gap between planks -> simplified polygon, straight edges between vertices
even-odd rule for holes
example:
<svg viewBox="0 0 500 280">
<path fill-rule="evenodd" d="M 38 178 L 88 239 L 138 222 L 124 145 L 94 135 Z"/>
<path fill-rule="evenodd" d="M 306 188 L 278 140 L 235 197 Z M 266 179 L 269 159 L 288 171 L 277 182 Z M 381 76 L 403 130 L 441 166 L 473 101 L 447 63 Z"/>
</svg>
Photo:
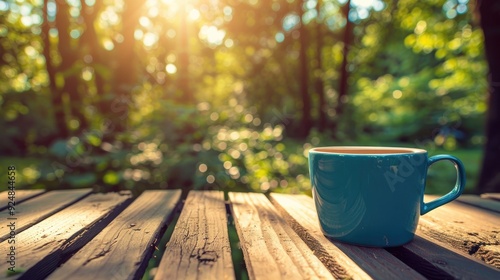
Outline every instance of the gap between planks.
<svg viewBox="0 0 500 280">
<path fill-rule="evenodd" d="M 272 193 L 270 196 L 273 203 L 287 221 L 315 253 L 320 258 L 335 275 L 336 271 L 340 268 L 349 273 L 351 278 L 360 279 L 367 279 L 371 278 L 380 279 L 425 279 L 421 275 L 385 250 L 381 248 L 373 248 L 351 245 L 339 242 L 331 241 L 324 236 L 319 227 L 319 223 L 312 198 L 305 195 L 292 195 Z"/>
<path fill-rule="evenodd" d="M 403 246 L 394 248 L 388 248 L 387 250 L 401 259 L 410 266 L 414 268 L 426 277 L 430 279 L 444 279 L 448 278 L 461 279 L 475 279 L 481 276 L 481 279 L 488 279 L 497 280 L 500 276 L 500 270 L 490 266 L 469 255 L 464 254 L 458 250 L 446 244 L 425 235 L 420 236 L 416 235 L 413 241 Z"/>
<path fill-rule="evenodd" d="M 278 213 L 274 207 L 264 194 L 256 193 L 234 193 L 229 193 L 230 205 L 243 252 L 250 279 L 333 279 L 332 275 L 301 239 Z M 345 278 L 348 274 L 342 273 L 340 277 Z"/>
<path fill-rule="evenodd" d="M 0 192 L 0 211 L 1 211 L 8 208 L 8 201 L 15 202 L 16 205 L 27 200 L 42 194 L 46 191 L 42 189 L 34 189 L 32 190 L 15 190 L 15 195 L 12 200 L 10 199 L 9 198 L 8 191 L 6 191 Z"/>
<path fill-rule="evenodd" d="M 142 277 L 148 261 L 160 234 L 170 220 L 181 195 L 181 190 L 150 190 L 144 192 L 122 212 L 94 238 L 51 275 L 46 279 L 134 279 Z"/>
<path fill-rule="evenodd" d="M 478 272 L 487 279 L 491 278 L 499 274 L 498 270 L 489 266 L 470 257 L 469 255 L 451 248 L 451 246 L 435 241 L 431 242 L 431 237 L 425 234 L 421 237 L 417 236 L 415 240 L 401 247 L 386 250 L 398 257 L 403 257 L 402 260 L 411 267 L 428 277 L 433 277 L 439 275 L 451 275 L 458 278 L 472 276 L 470 269 L 473 269 L 476 277 Z M 295 223 L 301 220 L 305 223 L 315 220 L 313 224 L 307 226 L 299 227 L 298 230 L 303 230 L 307 227 L 310 229 L 314 226 L 320 239 L 322 237 L 317 222 L 313 199 L 305 195 L 299 196 L 276 194 L 271 194 L 272 200 L 280 206 L 285 215 L 291 215 L 295 219 L 290 222 Z M 467 213 L 462 210 L 453 209 L 455 213 L 465 213 L 458 216 L 467 216 Z M 350 245 L 334 242 L 337 246 L 341 245 L 344 249 L 351 247 Z M 451 204 L 442 207 L 453 207 L 457 205 L 461 207 L 460 203 Z M 492 219 L 497 218 L 493 214 Z M 363 248 L 365 251 L 371 248 Z M 355 261 L 359 264 L 362 262 Z M 286 212 L 283 207 L 286 207 Z"/>
<path fill-rule="evenodd" d="M 223 191 L 190 191 L 187 197 L 180 215 L 178 219 L 171 237 L 165 248 L 165 252 L 156 271 L 155 279 L 235 279 L 228 234 L 226 210 Z"/>
<path fill-rule="evenodd" d="M 500 269 L 500 216 L 498 213 L 479 208 L 459 202 L 451 202 L 430 212 L 425 215 L 421 216 L 417 230 L 417 234 L 424 235 L 444 243 L 458 250 L 465 255 L 470 255 L 483 262 Z M 426 196 L 426 200 L 436 198 L 436 196 Z"/>
<path fill-rule="evenodd" d="M 16 218 L 16 233 L 18 234 L 29 227 L 41 221 L 64 208 L 78 201 L 91 193 L 93 189 L 79 189 L 77 190 L 66 190 L 50 191 L 20 204 L 15 207 L 16 214 L 12 216 L 9 214 L 9 210 L 4 210 L 0 212 L 0 220 L 6 220 L 10 217 Z M 10 234 L 7 223 L 0 224 L 0 232 L 6 233 L 0 236 L 0 242 L 6 240 Z"/>
<path fill-rule="evenodd" d="M 42 279 L 52 272 L 67 257 L 82 247 L 99 232 L 122 210 L 127 206 L 131 199 L 131 194 L 107 193 L 109 194 L 93 194 L 51 216 L 37 224 L 27 229 L 16 236 L 16 271 L 22 273 L 8 279 L 22 278 L 31 280 L 36 279 Z M 7 263 L 0 263 L 0 271 L 7 271 Z M 4 255 L 4 249 L 8 246 L 5 241 L 1 244 L 2 250 L 2 255 Z M 0 279 L 3 279 L 3 275 L 0 275 Z"/>
</svg>

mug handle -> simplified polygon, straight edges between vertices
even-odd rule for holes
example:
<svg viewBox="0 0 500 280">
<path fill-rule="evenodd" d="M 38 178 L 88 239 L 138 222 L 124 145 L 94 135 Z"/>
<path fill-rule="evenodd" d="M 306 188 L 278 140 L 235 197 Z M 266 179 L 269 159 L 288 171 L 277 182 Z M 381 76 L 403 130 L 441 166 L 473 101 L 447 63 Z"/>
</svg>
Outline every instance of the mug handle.
<svg viewBox="0 0 500 280">
<path fill-rule="evenodd" d="M 453 156 L 449 155 L 437 155 L 429 158 L 427 168 L 428 168 L 433 164 L 438 161 L 445 160 L 451 161 L 454 165 L 457 172 L 457 180 L 454 188 L 448 193 L 443 196 L 432 201 L 427 203 L 423 202 L 423 195 L 422 197 L 420 214 L 423 215 L 434 209 L 443 205 L 459 197 L 463 191 L 465 187 L 466 179 L 465 173 L 465 169 L 462 162 L 457 158 Z"/>
</svg>

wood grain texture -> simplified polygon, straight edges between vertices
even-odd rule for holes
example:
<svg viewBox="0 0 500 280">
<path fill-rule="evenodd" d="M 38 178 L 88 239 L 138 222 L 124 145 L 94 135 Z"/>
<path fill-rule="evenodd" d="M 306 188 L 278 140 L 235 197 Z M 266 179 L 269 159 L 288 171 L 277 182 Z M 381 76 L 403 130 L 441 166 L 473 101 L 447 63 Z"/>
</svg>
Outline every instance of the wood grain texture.
<svg viewBox="0 0 500 280">
<path fill-rule="evenodd" d="M 356 246 L 328 240 L 322 233 L 319 227 L 319 223 L 312 198 L 305 195 L 293 195 L 279 194 L 271 193 L 271 200 L 276 206 L 292 227 L 296 231 L 315 253 L 318 257 L 337 278 L 344 278 L 348 277 L 356 279 L 367 279 L 371 278 L 380 279 L 425 279 L 424 277 L 385 250 L 380 248 L 372 248 Z"/>
<path fill-rule="evenodd" d="M 233 279 L 235 278 L 231 255 L 227 226 L 227 215 L 225 205 L 223 192 L 215 191 L 191 191 L 187 198 L 172 235 L 166 246 L 165 252 L 155 275 L 155 279 Z"/>
<path fill-rule="evenodd" d="M 229 193 L 232 211 L 250 279 L 335 279 L 332 275 L 301 239 L 278 213 L 274 207 L 264 194 L 254 193 Z"/>
<path fill-rule="evenodd" d="M 9 211 L 7 210 L 0 211 L 0 220 L 5 222 L 9 218 L 16 217 L 16 233 L 20 233 L 27 228 L 39 222 L 66 207 L 81 199 L 91 193 L 92 189 L 79 189 L 77 190 L 65 190 L 51 191 L 22 203 L 16 206 L 16 215 L 14 216 L 9 215 Z M 2 234 L 0 237 L 0 243 L 9 237 L 8 223 L 4 222 L 0 225 L 0 231 Z"/>
<path fill-rule="evenodd" d="M 421 216 L 417 230 L 417 234 L 435 239 L 457 249 L 463 253 L 473 256 L 480 260 L 499 268 L 500 255 L 498 253 L 500 245 L 500 214 L 482 209 L 459 202 L 451 202 L 432 211 L 422 216 Z M 432 199 L 436 198 L 436 196 L 426 196 L 426 201 Z"/>
<path fill-rule="evenodd" d="M 499 213 L 500 213 L 500 201 L 495 200 L 481 197 L 476 195 L 461 195 L 457 200 L 457 201 L 481 208 Z"/>
<path fill-rule="evenodd" d="M 432 238 L 416 236 L 413 241 L 403 246 L 401 249 L 406 250 L 406 255 L 411 255 L 409 260 L 411 261 L 410 265 L 426 277 L 432 279 L 436 279 L 449 278 L 444 275 L 448 275 L 456 279 L 476 279 L 480 275 L 481 279 L 500 279 L 500 270 L 485 264 L 477 259 L 466 254 L 450 246 Z M 411 256 L 418 256 L 419 258 L 412 258 Z M 426 262 L 424 264 L 417 262 Z"/>
<path fill-rule="evenodd" d="M 104 227 L 101 222 L 105 222 L 106 218 L 114 212 L 122 210 L 132 195 L 120 195 L 116 193 L 110 193 L 108 194 L 93 194 L 51 216 L 37 224 L 27 229 L 16 236 L 15 241 L 16 265 L 17 271 L 23 270 L 25 274 L 19 274 L 8 279 L 22 277 L 32 280 L 37 279 L 42 279 L 55 269 L 62 261 L 66 257 L 79 249 Z M 0 244 L 0 251 L 3 256 L 7 254 L 12 244 L 8 244 L 9 239 Z M 0 262 L 0 271 L 5 272 L 10 265 L 5 262 Z M 4 274 L 0 274 L 0 279 L 3 279 Z"/>
<path fill-rule="evenodd" d="M 146 266 L 162 227 L 166 224 L 179 200 L 181 194 L 181 190 L 153 190 L 145 192 L 141 195 L 85 246 L 80 250 L 52 274 L 47 279 L 136 279 L 142 277 Z"/>
<path fill-rule="evenodd" d="M 477 252 L 476 250 L 475 256 L 481 259 L 487 263 L 497 268 L 500 268 L 500 246 L 498 245 L 484 245 L 480 247 L 479 248 Z M 498 275 L 497 279 L 500 278 L 500 275 Z"/>
<path fill-rule="evenodd" d="M 15 200 L 16 204 L 24 201 L 28 199 L 32 198 L 45 192 L 45 190 L 39 189 L 35 189 L 33 190 L 16 190 L 15 193 Z M 1 211 L 7 208 L 9 206 L 7 204 L 9 200 L 8 199 L 8 191 L 4 191 L 0 193 L 0 211 Z"/>
</svg>

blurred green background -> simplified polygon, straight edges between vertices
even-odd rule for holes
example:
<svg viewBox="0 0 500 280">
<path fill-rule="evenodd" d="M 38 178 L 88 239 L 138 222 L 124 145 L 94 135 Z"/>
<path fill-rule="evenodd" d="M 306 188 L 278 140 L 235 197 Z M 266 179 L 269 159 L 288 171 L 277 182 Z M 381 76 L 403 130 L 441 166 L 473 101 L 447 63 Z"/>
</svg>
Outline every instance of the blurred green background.
<svg viewBox="0 0 500 280">
<path fill-rule="evenodd" d="M 306 154 L 310 147 L 330 145 L 376 145 L 418 147 L 427 149 L 430 154 L 447 153 L 462 158 L 467 170 L 467 193 L 475 187 L 481 161 L 487 86 L 482 35 L 469 0 L 351 0 L 191 0 L 187 1 L 159 0 L 138 1 L 120 0 L 13 0 L 0 3 L 0 166 L 15 165 L 18 170 L 17 187 L 50 189 L 92 187 L 102 191 L 129 189 L 137 193 L 150 188 L 214 189 L 236 191 L 310 193 Z M 427 193 L 445 193 L 454 185 L 455 172 L 451 164 L 437 163 L 430 168 Z M 6 169 L 0 179 L 6 181 Z"/>
</svg>

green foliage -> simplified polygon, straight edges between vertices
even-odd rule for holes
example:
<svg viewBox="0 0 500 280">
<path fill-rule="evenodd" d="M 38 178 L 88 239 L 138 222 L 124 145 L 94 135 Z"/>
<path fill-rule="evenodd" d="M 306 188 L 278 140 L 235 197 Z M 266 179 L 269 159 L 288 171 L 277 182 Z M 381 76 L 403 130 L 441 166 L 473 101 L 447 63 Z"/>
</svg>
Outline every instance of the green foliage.
<svg viewBox="0 0 500 280">
<path fill-rule="evenodd" d="M 373 22 L 367 25 L 361 41 L 365 47 L 359 51 L 365 59 L 356 73 L 355 92 L 352 105 L 357 106 L 355 111 L 364 122 L 360 129 L 371 132 L 390 128 L 388 139 L 415 139 L 432 138 L 436 136 L 428 132 L 446 127 L 451 127 L 467 132 L 467 139 L 482 132 L 482 120 L 476 117 L 483 115 L 485 110 L 486 74 L 485 64 L 482 57 L 482 33 L 472 21 L 470 14 L 460 14 L 452 14 L 445 12 L 450 9 L 448 1 L 435 1 L 422 3 L 413 1 L 398 1 L 395 7 L 390 6 L 380 13 L 372 13 Z M 367 55 L 368 47 L 377 49 L 372 56 Z M 464 119 L 475 118 L 474 125 L 466 124 Z M 369 100 L 376 101 L 379 106 L 370 106 Z"/>
<path fill-rule="evenodd" d="M 53 119 L 50 113 L 50 104 L 46 101 L 48 96 L 44 93 L 29 91 L 27 92 L 7 92 L 0 95 L 0 105 L 2 108 L 0 111 L 0 126 L 3 130 L 0 134 L 0 154 L 5 155 L 17 155 L 36 152 L 37 148 L 32 145 L 38 145 L 50 138 L 55 131 L 53 123 Z"/>
<path fill-rule="evenodd" d="M 477 149 L 460 149 L 452 151 L 435 148 L 437 149 L 430 149 L 429 154 L 430 156 L 440 154 L 451 154 L 461 159 L 464 164 L 466 173 L 466 180 L 465 193 L 473 193 L 479 178 L 479 170 L 481 166 L 482 155 L 482 151 Z M 444 161 L 433 164 L 429 169 L 426 189 L 426 193 L 433 194 L 444 194 L 449 192 L 455 184 L 456 180 L 456 170 L 452 163 Z"/>
<path fill-rule="evenodd" d="M 220 0 L 211 2 L 201 1 L 147 1 L 140 5 L 133 1 L 123 1 L 124 5 L 109 1 L 51 1 L 45 9 L 43 1 L 0 1 L 0 128 L 0 154 L 35 159 L 26 169 L 25 183 L 49 188 L 73 188 L 94 186 L 99 190 L 131 189 L 138 192 L 146 188 L 180 188 L 267 191 L 309 192 L 306 151 L 312 146 L 338 144 L 396 144 L 419 146 L 424 143 L 449 151 L 480 146 L 483 142 L 482 130 L 486 104 L 486 66 L 483 55 L 482 34 L 464 1 L 440 0 L 373 1 L 359 7 L 354 0 L 348 17 L 354 24 L 353 39 L 348 58 L 349 89 L 345 100 L 337 100 L 344 45 L 342 40 L 346 20 L 342 13 L 346 1 L 311 1 L 285 0 L 263 1 Z M 308 138 L 295 138 L 303 115 L 298 83 L 300 36 L 306 36 L 313 128 Z M 315 81 L 323 81 L 327 129 L 319 132 L 320 100 Z M 299 33 L 300 17 L 303 13 L 304 33 Z M 336 116 L 338 106 L 344 106 L 344 115 Z"/>
<path fill-rule="evenodd" d="M 298 142 L 283 139 L 283 125 L 261 124 L 253 119 L 253 115 L 240 105 L 220 107 L 215 111 L 210 109 L 208 103 L 199 104 L 197 108 L 176 106 L 167 101 L 156 112 L 156 117 L 150 117 L 131 127 L 112 143 L 105 141 L 107 131 L 95 132 L 72 137 L 67 141 L 57 140 L 49 149 L 48 165 L 40 168 L 40 179 L 48 188 L 98 186 L 102 191 L 125 187 L 137 191 L 147 188 L 172 188 L 187 187 L 197 189 L 215 188 L 225 190 L 279 191 L 284 189 L 295 192 L 306 192 L 311 188 L 307 178 L 307 160 L 304 147 Z M 143 114 L 143 109 L 130 114 Z"/>
</svg>

